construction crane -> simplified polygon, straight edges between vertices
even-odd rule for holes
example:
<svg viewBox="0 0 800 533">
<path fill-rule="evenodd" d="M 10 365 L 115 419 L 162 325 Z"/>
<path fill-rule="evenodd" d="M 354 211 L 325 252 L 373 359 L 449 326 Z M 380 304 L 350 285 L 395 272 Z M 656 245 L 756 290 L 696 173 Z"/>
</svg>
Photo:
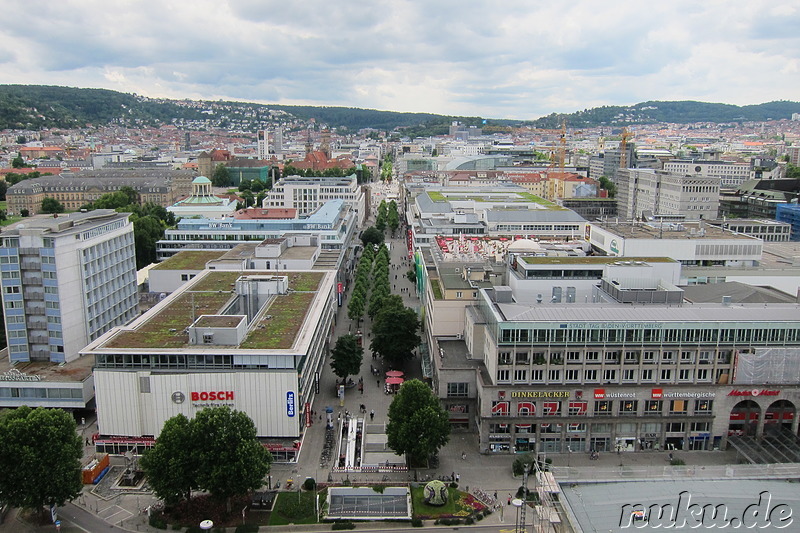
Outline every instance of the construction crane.
<svg viewBox="0 0 800 533">
<path fill-rule="evenodd" d="M 627 128 L 628 127 L 623 127 L 621 136 L 620 151 L 620 159 L 619 168 L 623 169 L 627 168 L 626 165 L 626 156 L 627 154 L 626 149 L 628 141 L 633 135 Z"/>
</svg>

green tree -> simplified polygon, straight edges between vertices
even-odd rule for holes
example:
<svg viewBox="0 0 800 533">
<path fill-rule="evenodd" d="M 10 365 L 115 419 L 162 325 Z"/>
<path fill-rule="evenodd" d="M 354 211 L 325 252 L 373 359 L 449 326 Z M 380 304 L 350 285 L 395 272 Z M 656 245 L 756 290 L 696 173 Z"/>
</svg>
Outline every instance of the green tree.
<svg viewBox="0 0 800 533">
<path fill-rule="evenodd" d="M 20 153 L 18 153 L 16 157 L 13 158 L 11 163 L 13 168 L 19 169 L 20 168 L 25 168 L 26 166 L 25 162 Z"/>
<path fill-rule="evenodd" d="M 64 206 L 54 198 L 47 197 L 42 200 L 41 209 L 42 213 L 50 214 L 63 213 L 65 210 Z"/>
<path fill-rule="evenodd" d="M 252 182 L 251 180 L 241 180 L 240 185 L 239 184 L 238 189 L 240 192 L 249 191 L 251 190 Z"/>
<path fill-rule="evenodd" d="M 211 493 L 214 497 L 226 500 L 228 513 L 231 511 L 231 497 L 247 493 L 260 487 L 263 483 L 264 478 L 269 472 L 273 457 L 258 440 L 255 424 L 244 412 L 233 410 L 227 407 L 204 409 L 197 414 L 192 424 L 193 442 L 198 443 L 197 450 L 198 459 L 197 482 L 199 487 Z"/>
<path fill-rule="evenodd" d="M 793 165 L 789 163 L 788 165 L 787 163 L 786 177 L 792 179 L 800 179 L 800 167 Z"/>
<path fill-rule="evenodd" d="M 414 378 L 404 383 L 390 405 L 388 413 L 389 421 L 386 428 L 388 446 L 400 455 L 405 455 L 412 466 L 424 466 L 428 458 L 434 454 L 449 441 L 450 428 L 449 417 L 428 385 Z"/>
<path fill-rule="evenodd" d="M 380 355 L 387 363 L 398 368 L 403 366 L 406 361 L 411 359 L 413 349 L 417 347 L 421 340 L 418 332 L 420 325 L 416 312 L 412 309 L 405 307 L 399 295 L 392 295 L 384 298 L 382 308 L 375 317 L 372 329 L 373 338 L 370 347 L 373 353 Z"/>
<path fill-rule="evenodd" d="M 156 245 L 157 241 L 163 238 L 165 229 L 162 221 L 151 215 L 140 217 L 132 214 L 131 218 L 134 228 L 134 235 L 137 269 L 141 269 L 150 264 L 156 262 Z"/>
<path fill-rule="evenodd" d="M 350 375 L 358 374 L 360 370 L 363 358 L 363 348 L 358 345 L 356 336 L 348 334 L 342 336 L 337 339 L 335 346 L 331 352 L 331 360 L 330 365 L 335 375 L 344 380 Z"/>
<path fill-rule="evenodd" d="M 216 165 L 211 178 L 212 185 L 216 187 L 227 187 L 231 185 L 231 179 L 229 170 L 224 164 L 220 163 Z"/>
<path fill-rule="evenodd" d="M 0 201 L 5 201 L 6 199 L 6 195 L 8 187 L 8 183 L 4 180 L 0 180 Z"/>
<path fill-rule="evenodd" d="M 605 189 L 608 193 L 609 198 L 614 198 L 616 194 L 617 190 L 616 189 L 616 185 L 609 179 L 605 176 L 601 176 L 598 181 L 602 189 Z"/>
<path fill-rule="evenodd" d="M 53 505 L 62 506 L 79 495 L 82 489 L 81 473 L 82 441 L 76 430 L 76 423 L 70 414 L 60 409 L 30 408 L 25 405 L 13 410 L 7 411 L 0 416 L 0 498 L 12 506 L 34 509 L 44 513 L 46 507 Z"/>
<path fill-rule="evenodd" d="M 361 236 L 361 240 L 365 248 L 369 245 L 374 244 L 380 246 L 384 241 L 384 237 L 383 233 L 374 226 L 371 226 L 363 232 Z"/>
<path fill-rule="evenodd" d="M 357 293 L 354 291 L 351 295 L 348 307 L 348 318 L 353 321 L 359 322 L 363 316 L 365 308 L 365 298 L 363 293 Z"/>
<path fill-rule="evenodd" d="M 24 208 L 20 210 L 20 216 L 24 218 L 28 217 L 29 215 L 29 210 L 26 208 Z"/>
<path fill-rule="evenodd" d="M 191 496 L 191 490 L 197 488 L 196 474 L 198 469 L 198 462 L 194 447 L 187 444 L 192 442 L 191 422 L 188 418 L 181 414 L 167 420 L 164 425 L 153 448 L 145 451 L 140 462 L 142 468 L 154 493 L 168 505 L 173 505 Z"/>
</svg>

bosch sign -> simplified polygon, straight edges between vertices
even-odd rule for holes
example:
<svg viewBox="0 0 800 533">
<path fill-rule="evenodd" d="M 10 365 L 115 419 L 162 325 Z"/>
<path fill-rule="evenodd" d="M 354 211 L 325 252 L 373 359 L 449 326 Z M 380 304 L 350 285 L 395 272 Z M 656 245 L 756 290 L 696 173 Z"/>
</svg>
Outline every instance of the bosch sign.
<svg viewBox="0 0 800 533">
<path fill-rule="evenodd" d="M 234 400 L 234 391 L 212 391 L 208 392 L 204 391 L 202 392 L 191 392 L 191 401 L 195 402 L 200 401 L 226 401 Z"/>
</svg>

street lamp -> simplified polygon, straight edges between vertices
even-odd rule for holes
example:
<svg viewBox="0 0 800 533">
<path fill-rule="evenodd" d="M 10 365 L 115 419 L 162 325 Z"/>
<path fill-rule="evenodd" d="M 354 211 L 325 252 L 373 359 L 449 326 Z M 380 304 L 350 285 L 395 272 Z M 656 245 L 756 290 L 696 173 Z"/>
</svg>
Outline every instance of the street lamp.
<svg viewBox="0 0 800 533">
<path fill-rule="evenodd" d="M 520 528 L 520 510 L 524 504 L 523 500 L 516 498 L 514 498 L 511 502 L 516 508 L 515 525 L 514 532 L 517 533 L 524 530 L 524 525 L 522 530 Z"/>
<path fill-rule="evenodd" d="M 519 529 L 524 532 L 526 525 L 526 511 L 528 496 L 528 489 L 527 485 L 528 479 L 528 475 L 530 471 L 531 465 L 530 463 L 523 463 L 523 491 L 521 504 L 519 508 Z"/>
</svg>

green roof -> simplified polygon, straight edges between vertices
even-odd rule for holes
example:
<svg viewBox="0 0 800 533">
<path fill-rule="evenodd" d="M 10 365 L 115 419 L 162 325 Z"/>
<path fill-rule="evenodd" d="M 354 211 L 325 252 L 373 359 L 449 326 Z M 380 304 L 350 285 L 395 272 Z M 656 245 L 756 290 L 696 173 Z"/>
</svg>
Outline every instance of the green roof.
<svg viewBox="0 0 800 533">
<path fill-rule="evenodd" d="M 204 270 L 207 262 L 213 260 L 218 259 L 224 255 L 227 251 L 200 251 L 182 251 L 154 266 L 152 270 Z"/>
<path fill-rule="evenodd" d="M 190 283 L 189 287 L 162 309 L 149 315 L 146 321 L 133 330 L 122 331 L 104 344 L 102 348 L 182 348 L 188 346 L 188 335 L 185 331 L 199 316 L 220 314 L 236 295 L 234 289 L 235 281 L 242 276 L 263 275 L 273 275 L 288 276 L 290 293 L 277 295 L 273 298 L 239 348 L 244 349 L 290 349 L 310 309 L 325 273 L 321 272 L 298 272 L 212 271 L 199 279 Z"/>
<path fill-rule="evenodd" d="M 201 184 L 212 183 L 210 179 L 204 176 L 198 176 L 191 182 L 194 184 Z"/>
</svg>

